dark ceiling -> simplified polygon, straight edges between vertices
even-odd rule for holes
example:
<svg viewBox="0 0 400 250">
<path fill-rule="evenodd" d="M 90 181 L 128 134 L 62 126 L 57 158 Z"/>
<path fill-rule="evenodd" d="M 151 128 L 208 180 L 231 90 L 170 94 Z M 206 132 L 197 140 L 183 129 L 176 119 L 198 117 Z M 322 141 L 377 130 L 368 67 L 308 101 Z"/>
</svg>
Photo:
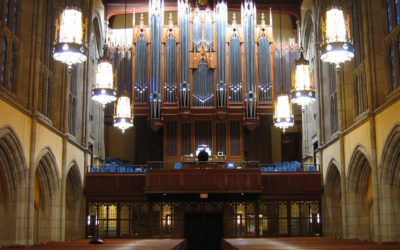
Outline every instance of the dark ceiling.
<svg viewBox="0 0 400 250">
<path fill-rule="evenodd" d="M 300 14 L 300 8 L 302 0 L 253 0 L 256 4 L 258 10 L 265 10 L 271 7 L 274 12 L 278 12 L 282 11 L 294 13 L 298 15 Z M 193 7 L 198 6 L 201 8 L 210 7 L 214 6 L 219 0 L 189 0 L 189 1 Z M 240 0 L 228 0 L 227 3 L 229 9 L 240 9 L 241 3 L 244 1 Z M 148 1 L 138 0 L 126 0 L 127 5 L 134 5 L 138 6 L 140 5 L 144 6 L 148 6 Z M 124 5 L 126 1 L 122 0 L 103 0 L 104 4 L 109 6 L 112 5 Z M 164 0 L 165 6 L 177 6 L 177 0 Z"/>
<path fill-rule="evenodd" d="M 282 13 L 289 14 L 292 23 L 293 29 L 296 29 L 296 20 L 298 20 L 300 16 L 300 11 L 302 0 L 252 0 L 256 5 L 257 11 L 268 11 L 271 6 L 273 13 Z M 107 18 L 112 24 L 112 20 L 108 19 L 116 14 L 124 13 L 127 9 L 129 14 L 134 8 L 137 11 L 147 11 L 149 3 L 149 1 L 141 0 L 102 0 L 107 7 Z M 189 3 L 194 7 L 198 7 L 203 9 L 208 7 L 213 8 L 220 0 L 189 0 Z M 240 10 L 243 0 L 225 0 L 228 6 L 228 10 Z M 176 9 L 178 0 L 164 0 L 164 4 L 167 9 Z"/>
</svg>

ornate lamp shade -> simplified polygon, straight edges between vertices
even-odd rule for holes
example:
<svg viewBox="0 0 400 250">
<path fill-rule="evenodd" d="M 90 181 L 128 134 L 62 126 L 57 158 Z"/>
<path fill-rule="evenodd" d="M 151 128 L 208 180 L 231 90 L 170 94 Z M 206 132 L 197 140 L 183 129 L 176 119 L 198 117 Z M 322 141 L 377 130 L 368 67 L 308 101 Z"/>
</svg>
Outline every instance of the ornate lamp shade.
<svg viewBox="0 0 400 250">
<path fill-rule="evenodd" d="M 95 83 L 92 89 L 92 99 L 102 104 L 104 108 L 106 104 L 116 100 L 116 90 L 114 86 L 113 79 L 114 78 L 112 64 L 110 58 L 106 54 L 106 47 L 104 50 L 103 56 L 100 58 L 97 66 L 96 79 Z"/>
<path fill-rule="evenodd" d="M 295 70 L 292 75 L 291 101 L 296 104 L 301 105 L 302 109 L 309 104 L 315 100 L 315 90 L 313 85 L 312 76 L 310 69 L 309 62 L 304 57 L 303 48 L 300 48 L 300 55 L 299 59 L 295 63 Z"/>
<path fill-rule="evenodd" d="M 115 110 L 114 121 L 114 126 L 120 129 L 123 134 L 127 128 L 128 129 L 133 126 L 133 115 L 130 99 L 127 95 L 123 95 L 118 98 L 117 103 Z"/>
<path fill-rule="evenodd" d="M 321 21 L 322 25 L 322 38 L 323 42 L 321 48 L 321 60 L 325 62 L 334 63 L 337 65 L 346 61 L 351 60 L 354 56 L 354 49 L 349 36 L 350 32 L 349 25 L 349 20 L 345 20 L 343 11 L 335 6 L 327 11 L 324 19 L 323 16 Z"/>
<path fill-rule="evenodd" d="M 87 48 L 83 45 L 82 41 L 83 31 L 82 18 L 82 14 L 81 10 L 76 8 L 66 7 L 62 12 L 60 18 L 60 24 L 58 28 L 58 40 L 53 50 L 53 58 L 66 64 L 70 70 L 72 65 L 86 61 L 86 56 Z"/>
<path fill-rule="evenodd" d="M 288 128 L 294 125 L 294 119 L 292 111 L 292 109 L 288 94 L 284 92 L 283 92 L 278 95 L 276 104 L 275 105 L 275 113 L 273 117 L 274 126 L 283 129 L 283 133 Z"/>
</svg>

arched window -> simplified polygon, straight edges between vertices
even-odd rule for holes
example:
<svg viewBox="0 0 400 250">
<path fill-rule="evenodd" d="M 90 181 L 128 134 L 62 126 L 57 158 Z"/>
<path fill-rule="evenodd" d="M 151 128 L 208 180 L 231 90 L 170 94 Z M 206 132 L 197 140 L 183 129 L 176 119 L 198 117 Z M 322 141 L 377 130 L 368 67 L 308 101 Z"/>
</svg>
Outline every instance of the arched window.
<svg viewBox="0 0 400 250">
<path fill-rule="evenodd" d="M 3 84 L 5 83 L 6 62 L 7 50 L 7 40 L 5 36 L 0 36 L 0 62 L 1 72 L 0 79 L 0 83 Z"/>
<path fill-rule="evenodd" d="M 51 88 L 53 81 L 53 69 L 52 44 L 52 39 L 54 36 L 54 7 L 51 1 L 47 0 L 43 2 L 42 13 L 43 13 L 42 20 L 41 44 L 40 61 L 41 62 L 39 83 L 38 108 L 41 113 L 47 116 L 50 116 L 50 108 L 49 106 L 51 98 Z"/>
<path fill-rule="evenodd" d="M 338 131 L 338 118 L 337 97 L 336 76 L 336 72 L 335 65 L 330 64 L 332 65 L 329 65 L 329 81 L 330 90 L 329 88 L 330 96 L 330 119 L 331 125 L 330 123 L 331 129 L 331 133 L 333 134 Z"/>
<path fill-rule="evenodd" d="M 354 64 L 355 62 L 354 79 L 354 85 L 355 107 L 355 115 L 357 116 L 364 112 L 367 108 L 367 88 L 365 80 L 365 69 L 364 61 L 365 61 L 363 27 L 362 0 L 353 0 L 352 16 L 353 32 L 355 53 L 355 57 Z"/>
<path fill-rule="evenodd" d="M 391 32 L 393 28 L 392 19 L 392 7 L 391 0 L 386 0 L 386 7 L 388 23 L 388 28 L 389 32 Z"/>
<path fill-rule="evenodd" d="M 396 63 L 395 54 L 396 56 L 394 45 L 393 47 L 393 43 L 390 44 L 389 53 L 390 58 L 389 60 L 391 72 L 391 89 L 394 90 L 397 86 L 397 82 L 396 67 Z"/>
<path fill-rule="evenodd" d="M 400 25 L 400 5 L 399 0 L 385 0 L 386 5 L 387 25 L 387 31 L 386 42 L 387 54 L 386 52 L 387 57 L 388 69 L 388 74 L 390 74 L 390 80 L 388 86 L 389 92 L 395 90 L 399 85 L 400 80 L 398 76 L 400 75 L 400 70 L 399 66 L 400 58 L 400 34 L 395 26 Z"/>
<path fill-rule="evenodd" d="M 400 7 L 399 0 L 386 0 L 386 9 L 387 19 L 388 25 L 387 25 L 389 33 L 391 32 L 396 25 L 400 24 Z"/>
<path fill-rule="evenodd" d="M 362 0 L 353 0 L 352 17 L 353 30 L 353 34 L 355 53 L 355 58 L 354 62 L 356 67 L 362 63 L 365 58 L 363 38 L 364 38 L 363 33 L 363 23 L 362 4 Z"/>
<path fill-rule="evenodd" d="M 397 58 L 399 62 L 400 56 L 400 32 L 397 36 Z"/>
<path fill-rule="evenodd" d="M 0 0 L 0 19 L 4 25 L 4 29 L 9 31 L 3 33 L 0 37 L 0 70 L 1 68 L 0 77 L 0 84 L 4 87 L 10 91 L 15 91 L 15 78 L 16 74 L 15 71 L 17 64 L 17 41 L 16 37 L 17 31 L 17 21 L 19 2 L 18 0 Z"/>
<path fill-rule="evenodd" d="M 77 106 L 77 89 L 78 73 L 78 69 L 76 64 L 72 69 L 71 73 L 69 89 L 69 96 L 68 103 L 69 101 L 68 118 L 68 130 L 70 134 L 76 136 L 76 126 Z"/>
<path fill-rule="evenodd" d="M 16 34 L 17 30 L 17 23 L 18 11 L 19 1 L 17 0 L 2 0 L 4 1 L 0 1 L 2 9 L 1 14 L 1 20 L 12 32 L 12 33 Z"/>
</svg>

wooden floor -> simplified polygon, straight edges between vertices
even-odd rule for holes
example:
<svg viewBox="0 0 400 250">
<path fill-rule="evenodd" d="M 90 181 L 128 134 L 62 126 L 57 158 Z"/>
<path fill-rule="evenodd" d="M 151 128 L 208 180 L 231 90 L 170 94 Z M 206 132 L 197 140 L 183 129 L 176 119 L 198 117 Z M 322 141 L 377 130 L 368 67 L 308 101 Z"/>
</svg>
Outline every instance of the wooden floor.
<svg viewBox="0 0 400 250">
<path fill-rule="evenodd" d="M 400 249 L 400 243 L 380 244 L 356 240 L 350 240 L 336 239 L 325 237 L 292 237 L 288 238 L 255 238 L 257 239 L 244 238 L 224 239 L 230 244 L 224 244 L 223 249 L 248 250 L 264 250 L 268 249 L 277 250 L 313 250 L 317 249 L 326 250 L 367 250 L 390 249 Z M 52 242 L 30 246 L 31 249 L 46 249 L 69 250 L 80 250 L 91 249 L 102 250 L 106 249 L 111 250 L 128 250 L 132 249 L 149 250 L 168 250 L 175 249 L 175 247 L 184 241 L 180 239 L 105 239 L 105 243 L 101 245 L 97 245 L 89 244 L 89 239 L 84 239 L 67 242 Z M 183 243 L 178 249 L 184 249 Z M 13 247 L 8 249 L 17 249 L 17 247 Z"/>
<path fill-rule="evenodd" d="M 254 239 L 244 238 L 226 239 L 224 240 L 234 247 L 232 248 L 226 248 L 224 249 L 253 250 L 269 249 L 276 250 L 309 250 L 316 249 L 331 250 L 335 249 L 344 250 L 362 250 L 366 249 L 370 250 L 383 249 L 400 249 L 400 243 L 380 244 L 356 240 L 350 240 L 336 239 L 325 237 L 289 237 L 287 238 L 262 238 Z"/>
<path fill-rule="evenodd" d="M 41 244 L 35 245 L 30 247 L 30 249 L 46 249 L 69 250 L 83 250 L 87 249 L 116 250 L 129 250 L 133 249 L 144 250 L 170 250 L 184 241 L 181 239 L 118 239 L 105 239 L 103 244 L 89 244 L 89 239 L 82 239 L 84 240 L 79 240 L 67 242 L 50 242 L 45 244 Z M 9 249 L 22 249 L 20 248 L 14 247 L 12 248 L 6 248 Z"/>
</svg>

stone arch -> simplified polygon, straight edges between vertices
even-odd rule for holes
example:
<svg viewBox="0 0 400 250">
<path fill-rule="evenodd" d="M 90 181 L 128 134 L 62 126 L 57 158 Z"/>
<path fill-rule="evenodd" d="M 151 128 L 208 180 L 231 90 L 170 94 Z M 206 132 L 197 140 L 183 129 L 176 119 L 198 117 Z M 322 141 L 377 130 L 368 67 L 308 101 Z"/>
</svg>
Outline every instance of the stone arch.
<svg viewBox="0 0 400 250">
<path fill-rule="evenodd" d="M 348 170 L 347 185 L 347 189 L 356 192 L 362 191 L 366 184 L 368 180 L 367 178 L 371 171 L 371 167 L 370 161 L 368 155 L 369 155 L 364 146 L 358 145 L 354 150 L 352 155 L 350 159 Z"/>
<path fill-rule="evenodd" d="M 91 34 L 96 42 L 97 50 L 99 51 L 97 51 L 99 55 L 101 54 L 103 42 L 104 39 L 102 38 L 104 37 L 103 32 L 101 21 L 102 20 L 98 11 L 94 11 L 96 12 L 93 12 L 92 23 L 92 30 Z"/>
<path fill-rule="evenodd" d="M 39 172 L 41 175 L 41 181 L 40 185 L 44 190 L 46 197 L 44 198 L 48 198 L 59 192 L 60 177 L 57 164 L 54 155 L 52 151 L 48 146 L 39 153 L 36 161 L 35 168 L 35 173 Z"/>
<path fill-rule="evenodd" d="M 381 235 L 381 241 L 398 241 L 400 234 L 400 215 L 398 212 L 400 208 L 400 150 L 399 146 L 400 140 L 400 123 L 394 125 L 385 142 L 382 152 L 379 170 L 379 185 L 380 201 L 379 199 L 380 207 L 380 226 L 381 232 L 387 232 Z"/>
<path fill-rule="evenodd" d="M 33 241 L 38 242 L 52 240 L 60 240 L 60 217 L 61 219 L 60 210 L 60 178 L 56 161 L 54 155 L 49 147 L 45 147 L 39 154 L 36 161 L 34 175 L 34 210 Z"/>
<path fill-rule="evenodd" d="M 328 167 L 325 181 L 325 185 L 323 198 L 324 206 L 324 235 L 326 236 L 343 237 L 342 220 L 342 210 L 341 179 L 341 175 L 338 167 L 339 165 L 336 160 L 332 159 L 329 164 Z"/>
<path fill-rule="evenodd" d="M 385 142 L 381 155 L 380 169 L 379 173 L 380 173 L 379 177 L 381 184 L 386 184 L 392 186 L 396 186 L 400 184 L 400 170 L 395 164 L 399 160 L 398 158 L 400 154 L 400 149 L 398 146 L 400 142 L 400 124 L 396 124 L 391 131 L 388 136 Z"/>
<path fill-rule="evenodd" d="M 348 174 L 346 186 L 347 210 L 347 226 L 349 227 L 347 238 L 356 238 L 366 240 L 373 240 L 374 232 L 374 219 L 373 212 L 374 206 L 373 201 L 372 172 L 367 150 L 359 144 L 355 149 L 350 159 L 348 170 Z"/>
<path fill-rule="evenodd" d="M 26 244 L 26 235 L 24 234 L 27 226 L 27 214 L 26 214 L 28 203 L 27 167 L 23 151 L 22 145 L 16 133 L 12 127 L 8 126 L 0 127 L 0 224 L 5 226 L 0 227 L 0 233 L 2 236 L 0 239 L 0 245 L 21 244 Z"/>
<path fill-rule="evenodd" d="M 315 17 L 314 20 L 316 29 L 315 32 L 316 38 L 316 42 L 321 42 L 321 35 L 322 31 L 321 22 L 322 15 L 324 14 L 324 11 L 322 7 L 320 6 L 316 6 L 318 7 L 313 10 L 314 16 Z"/>
<path fill-rule="evenodd" d="M 303 20 L 302 35 L 301 33 L 302 40 L 302 44 L 304 49 L 306 50 L 309 48 L 309 44 L 308 43 L 310 39 L 310 34 L 311 36 L 313 29 L 314 31 L 314 24 L 312 16 L 312 11 L 308 10 L 305 15 Z"/>
<path fill-rule="evenodd" d="M 65 208 L 65 240 L 82 238 L 83 234 L 84 213 L 83 212 L 83 189 L 82 180 L 78 165 L 74 160 L 67 167 L 66 183 Z"/>
</svg>

